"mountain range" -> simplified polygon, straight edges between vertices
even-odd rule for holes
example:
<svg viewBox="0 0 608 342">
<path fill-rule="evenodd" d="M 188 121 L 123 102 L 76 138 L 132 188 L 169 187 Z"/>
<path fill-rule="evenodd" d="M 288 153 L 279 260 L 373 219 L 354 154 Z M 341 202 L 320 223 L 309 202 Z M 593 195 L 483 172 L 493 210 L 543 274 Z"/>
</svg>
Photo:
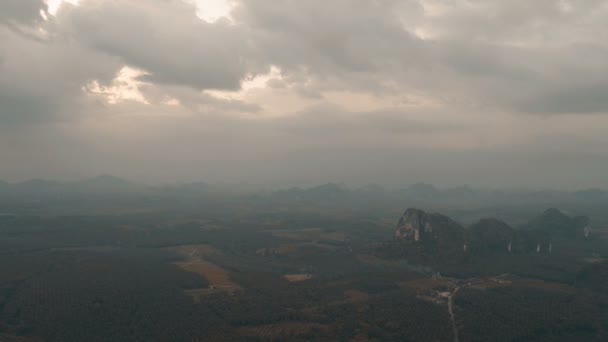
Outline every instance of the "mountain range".
<svg viewBox="0 0 608 342">
<path fill-rule="evenodd" d="M 254 194 L 262 198 L 286 201 L 337 202 L 361 202 L 383 200 L 397 202 L 448 204 L 476 203 L 481 204 L 493 203 L 497 205 L 508 203 L 541 203 L 580 202 L 593 203 L 608 202 L 608 191 L 600 189 L 590 189 L 577 191 L 533 190 L 525 191 L 476 189 L 466 186 L 441 189 L 427 183 L 418 183 L 404 188 L 388 189 L 376 184 L 371 184 L 357 188 L 350 188 L 342 184 L 329 183 L 307 188 L 295 187 L 270 191 L 261 186 L 254 186 L 243 184 L 212 184 L 201 182 L 171 184 L 150 186 L 109 175 L 102 175 L 93 178 L 70 182 L 63 182 L 41 179 L 34 179 L 16 183 L 0 182 L 0 195 L 41 196 L 63 196 L 71 194 L 103 193 L 111 194 L 148 193 L 156 194 L 187 195 L 213 193 Z"/>
<path fill-rule="evenodd" d="M 455 251 L 474 254 L 513 253 L 551 253 L 553 239 L 587 239 L 591 237 L 590 221 L 588 217 L 582 216 L 570 217 L 558 209 L 550 208 L 521 227 L 513 228 L 506 223 L 497 219 L 489 218 L 482 219 L 467 227 L 457 223 L 449 217 L 436 213 L 427 213 L 419 209 L 409 208 L 404 213 L 399 220 L 394 235 L 395 240 L 404 242 L 427 251 L 436 251 L 440 253 L 453 255 Z"/>
</svg>

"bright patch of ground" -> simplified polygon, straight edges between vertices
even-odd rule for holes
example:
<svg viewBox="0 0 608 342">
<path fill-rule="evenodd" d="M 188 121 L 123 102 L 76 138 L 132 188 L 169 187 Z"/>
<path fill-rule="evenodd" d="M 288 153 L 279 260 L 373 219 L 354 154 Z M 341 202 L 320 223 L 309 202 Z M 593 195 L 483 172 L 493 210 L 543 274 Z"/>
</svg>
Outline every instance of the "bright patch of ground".
<svg viewBox="0 0 608 342">
<path fill-rule="evenodd" d="M 230 280 L 229 274 L 222 268 L 214 264 L 204 260 L 196 259 L 188 259 L 190 260 L 176 263 L 176 265 L 188 272 L 191 272 L 199 274 L 208 280 L 210 287 L 221 288 L 240 288 L 237 284 Z"/>
<path fill-rule="evenodd" d="M 212 293 L 221 292 L 233 293 L 242 289 L 239 285 L 231 280 L 228 272 L 222 268 L 202 258 L 206 256 L 222 254 L 212 246 L 205 244 L 187 245 L 172 247 L 167 249 L 187 257 L 187 260 L 174 263 L 179 267 L 185 271 L 199 274 L 207 280 L 210 285 L 206 288 L 185 290 L 185 293 L 191 296 L 195 302 L 199 302 L 201 298 Z"/>
<path fill-rule="evenodd" d="M 283 276 L 286 279 L 290 282 L 299 282 L 311 279 L 314 277 L 310 274 L 288 274 Z"/>
<path fill-rule="evenodd" d="M 196 245 L 185 245 L 167 248 L 167 250 L 189 257 L 194 258 L 221 254 L 221 252 L 212 246 L 207 244 L 200 244 Z"/>
</svg>

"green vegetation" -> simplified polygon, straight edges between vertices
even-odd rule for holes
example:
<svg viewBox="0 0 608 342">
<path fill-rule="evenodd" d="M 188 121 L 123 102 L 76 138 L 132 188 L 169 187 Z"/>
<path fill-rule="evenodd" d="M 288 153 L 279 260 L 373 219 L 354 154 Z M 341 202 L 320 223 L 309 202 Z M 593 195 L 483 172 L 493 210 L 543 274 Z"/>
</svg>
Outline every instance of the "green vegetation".
<svg viewBox="0 0 608 342">
<path fill-rule="evenodd" d="M 357 210 L 332 201 L 315 204 L 315 191 L 301 201 L 286 198 L 289 208 L 278 209 L 278 198 L 240 197 L 218 199 L 182 198 L 173 202 L 160 198 L 94 200 L 94 205 L 78 214 L 66 214 L 72 201 L 49 204 L 66 207 L 49 216 L 49 208 L 23 210 L 23 201 L 5 201 L 3 211 L 19 213 L 0 217 L 0 339 L 20 341 L 230 341 L 293 340 L 450 341 L 454 338 L 445 294 L 453 293 L 454 315 L 460 341 L 573 341 L 599 341 L 608 339 L 608 274 L 606 241 L 600 239 L 551 233 L 552 253 L 536 253 L 534 248 L 505 252 L 505 243 L 523 236 L 524 242 L 535 229 L 512 230 L 506 223 L 488 219 L 469 227 L 462 239 L 447 238 L 439 243 L 418 244 L 392 239 L 398 214 L 389 208 Z M 211 275 L 218 270 L 238 287 L 222 288 Z M 126 204 L 122 211 L 108 210 L 112 203 Z M 209 273 L 195 271 L 200 265 L 213 265 Z M 462 243 L 469 242 L 470 250 L 462 251 Z M 444 248 L 454 241 L 457 248 Z M 321 192 L 338 190 L 321 187 Z M 288 279 L 285 275 L 302 275 Z M 189 265 L 198 260 L 206 263 Z"/>
</svg>

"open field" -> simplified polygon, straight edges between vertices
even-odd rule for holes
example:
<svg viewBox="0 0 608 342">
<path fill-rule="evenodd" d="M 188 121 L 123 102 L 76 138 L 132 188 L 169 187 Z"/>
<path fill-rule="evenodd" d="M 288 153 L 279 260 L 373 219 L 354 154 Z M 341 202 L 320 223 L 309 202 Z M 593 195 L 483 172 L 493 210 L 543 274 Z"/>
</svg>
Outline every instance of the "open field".
<svg viewBox="0 0 608 342">
<path fill-rule="evenodd" d="M 340 301 L 336 303 L 343 304 L 354 303 L 363 302 L 367 301 L 370 297 L 371 296 L 367 293 L 359 290 L 351 289 L 350 290 L 346 290 L 344 291 L 344 295 L 345 299 L 341 301 Z"/>
<path fill-rule="evenodd" d="M 197 303 L 201 301 L 201 298 L 210 294 L 220 292 L 233 293 L 242 289 L 241 287 L 230 279 L 228 272 L 214 264 L 204 260 L 196 258 L 190 258 L 189 260 L 182 262 L 174 263 L 179 267 L 186 271 L 198 274 L 205 278 L 210 284 L 207 288 L 193 289 L 183 291 L 188 295 L 192 297 L 193 301 Z"/>
<path fill-rule="evenodd" d="M 221 203 L 212 208 L 202 199 L 176 211 L 120 216 L 0 216 L 0 341 L 36 341 L 36 335 L 49 342 L 80 341 L 273 341 L 452 341 L 456 335 L 463 341 L 532 340 L 606 341 L 608 253 L 603 240 L 553 240 L 553 253 L 471 253 L 468 258 L 455 260 L 436 252 L 393 242 L 395 217 L 384 218 L 385 211 L 343 218 L 323 213 L 304 215 L 290 211 L 280 211 L 257 196 L 246 211 L 238 208 L 249 202 Z M 14 212 L 13 208 L 1 208 L 1 212 Z M 212 224 L 222 229 L 205 229 Z"/>
<path fill-rule="evenodd" d="M 196 245 L 184 245 L 173 247 L 166 248 L 167 250 L 189 257 L 195 258 L 207 256 L 212 255 L 218 255 L 222 253 L 212 246 L 207 244 L 198 244 Z"/>
<path fill-rule="evenodd" d="M 318 240 L 333 241 L 342 242 L 346 240 L 346 235 L 342 232 L 326 232 L 319 228 L 306 228 L 308 229 L 292 230 L 268 230 L 264 231 L 276 237 L 281 238 L 297 241 L 305 241 Z"/>
<path fill-rule="evenodd" d="M 576 290 L 575 288 L 565 284 L 553 282 L 549 282 L 538 279 L 522 278 L 513 281 L 513 286 L 523 287 L 528 288 L 532 288 L 548 292 L 568 294 L 575 294 Z"/>
<path fill-rule="evenodd" d="M 242 327 L 238 329 L 238 334 L 244 337 L 249 337 L 260 338 L 266 340 L 280 340 L 289 337 L 301 336 L 314 330 L 321 331 L 326 331 L 330 328 L 327 325 L 315 323 L 303 322 L 281 322 L 283 323 L 270 324 L 247 327 Z"/>
<path fill-rule="evenodd" d="M 413 280 L 401 282 L 399 284 L 401 287 L 411 289 L 418 292 L 447 287 L 449 283 L 447 279 L 443 278 L 422 278 Z"/>
<path fill-rule="evenodd" d="M 239 285 L 231 280 L 228 272 L 222 268 L 208 261 L 201 259 L 205 256 L 218 255 L 222 253 L 210 245 L 204 244 L 186 245 L 168 248 L 168 250 L 175 252 L 182 255 L 187 256 L 186 260 L 174 263 L 179 267 L 185 271 L 198 274 L 206 279 L 210 284 L 207 288 L 193 289 L 185 290 L 185 293 L 192 297 L 195 302 L 199 302 L 202 297 L 219 291 L 231 293 L 242 289 Z"/>
<path fill-rule="evenodd" d="M 314 277 L 310 274 L 288 274 L 283 276 L 283 278 L 287 279 L 290 282 L 299 282 L 311 279 Z"/>
<path fill-rule="evenodd" d="M 315 252 L 330 252 L 334 251 L 338 248 L 332 245 L 316 242 L 299 242 L 295 243 L 283 244 L 276 247 L 261 248 L 256 250 L 256 254 L 262 256 L 295 256 L 300 255 L 308 250 L 308 253 Z"/>
<path fill-rule="evenodd" d="M 234 283 L 230 278 L 228 272 L 214 264 L 201 259 L 192 258 L 186 261 L 176 263 L 176 265 L 186 271 L 199 274 L 208 280 L 210 287 L 227 288 L 232 288 L 236 289 L 240 288 L 238 284 Z"/>
</svg>

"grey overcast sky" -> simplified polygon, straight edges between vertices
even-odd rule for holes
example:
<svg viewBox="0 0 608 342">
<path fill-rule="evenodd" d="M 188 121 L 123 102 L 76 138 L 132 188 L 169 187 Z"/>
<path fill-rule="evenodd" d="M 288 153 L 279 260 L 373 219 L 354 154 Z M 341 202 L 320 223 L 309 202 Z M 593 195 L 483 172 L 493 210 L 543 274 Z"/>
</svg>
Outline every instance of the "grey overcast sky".
<svg viewBox="0 0 608 342">
<path fill-rule="evenodd" d="M 75 0 L 1 0 L 0 5 L 0 179 L 16 181 L 32 178 L 77 179 L 105 173 L 147 182 L 200 181 L 246 182 L 279 185 L 305 185 L 332 181 L 355 185 L 374 183 L 390 185 L 429 182 L 444 186 L 466 184 L 495 187 L 608 188 L 608 1 L 602 0 Z"/>
</svg>

